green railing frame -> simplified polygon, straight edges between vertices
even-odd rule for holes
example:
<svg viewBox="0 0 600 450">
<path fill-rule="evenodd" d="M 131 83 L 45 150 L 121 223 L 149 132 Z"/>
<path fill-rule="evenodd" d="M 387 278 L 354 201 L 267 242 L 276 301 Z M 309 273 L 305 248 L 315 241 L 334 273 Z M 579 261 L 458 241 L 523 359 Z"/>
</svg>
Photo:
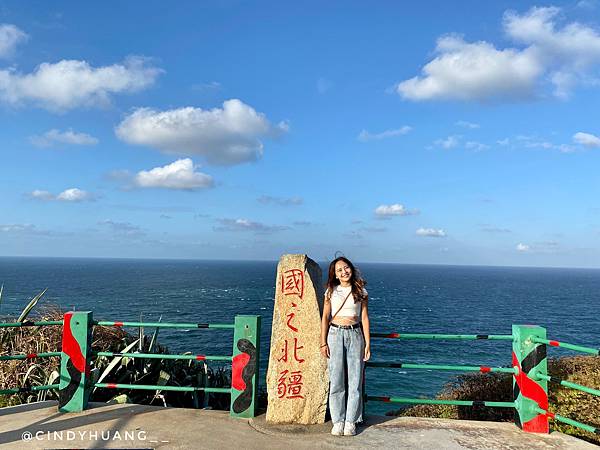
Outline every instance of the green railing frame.
<svg viewBox="0 0 600 450">
<path fill-rule="evenodd" d="M 515 423 L 526 432 L 549 433 L 548 418 L 563 422 L 600 435 L 600 429 L 553 413 L 548 410 L 548 382 L 579 390 L 600 397 L 600 390 L 595 389 L 547 375 L 546 346 L 558 347 L 599 356 L 600 350 L 592 348 L 546 339 L 546 328 L 529 325 L 512 325 L 512 335 L 399 333 L 395 332 L 387 333 L 377 332 L 371 333 L 371 338 L 396 339 L 468 340 L 496 340 L 513 341 L 512 367 L 497 367 L 441 364 L 422 364 L 382 361 L 366 362 L 366 367 L 381 367 L 411 369 L 491 373 L 509 373 L 513 374 L 514 402 L 503 402 L 468 400 L 450 400 L 365 395 L 365 401 L 376 401 L 393 403 L 496 407 L 503 408 L 515 408 Z"/>
<path fill-rule="evenodd" d="M 0 323 L 1 328 L 56 326 L 63 325 L 62 351 L 38 353 L 6 355 L 0 356 L 0 361 L 19 360 L 31 360 L 35 358 L 54 357 L 61 357 L 60 384 L 28 387 L 29 386 L 0 390 L 0 395 L 7 395 L 54 389 L 59 389 L 59 412 L 76 412 L 85 410 L 92 388 L 153 390 L 187 392 L 223 393 L 232 395 L 230 413 L 232 417 L 246 418 L 255 417 L 257 402 L 260 347 L 260 334 L 261 316 L 245 315 L 236 315 L 233 324 L 104 321 L 94 321 L 90 311 L 66 313 L 62 321 L 30 321 L 7 323 Z M 194 387 L 108 383 L 90 383 L 90 364 L 92 356 L 138 358 L 145 359 L 216 361 L 232 362 L 232 386 L 228 388 Z M 92 351 L 91 346 L 93 325 L 120 327 L 152 327 L 178 329 L 230 329 L 234 331 L 233 342 L 233 355 L 180 355 L 149 353 L 128 353 Z"/>
<path fill-rule="evenodd" d="M 256 405 L 260 343 L 261 316 L 236 316 L 234 324 L 94 321 L 90 311 L 66 313 L 63 321 L 29 321 L 9 323 L 0 323 L 0 328 L 19 327 L 63 326 L 63 347 L 61 352 L 52 352 L 6 355 L 0 356 L 0 361 L 17 360 L 31 360 L 35 358 L 61 357 L 60 384 L 21 387 L 0 390 L 0 395 L 6 395 L 55 389 L 59 389 L 59 410 L 64 411 L 81 411 L 85 409 L 92 388 L 154 390 L 188 392 L 231 393 L 231 407 L 230 414 L 234 417 L 254 417 Z M 480 340 L 513 341 L 512 367 L 497 367 L 441 364 L 425 364 L 379 361 L 367 362 L 365 366 L 374 368 L 382 367 L 412 369 L 491 373 L 512 373 L 515 397 L 513 402 L 503 402 L 468 400 L 449 400 L 365 395 L 365 400 L 395 403 L 516 408 L 515 421 L 526 432 L 549 432 L 548 420 L 553 419 L 598 434 L 600 429 L 550 412 L 547 405 L 548 383 L 558 384 L 600 397 L 600 390 L 550 376 L 547 372 L 546 347 L 558 347 L 594 355 L 600 355 L 600 349 L 546 339 L 546 329 L 538 326 L 528 325 L 513 325 L 511 335 L 469 334 L 388 333 L 371 333 L 371 338 L 395 339 Z M 232 388 L 190 387 L 109 383 L 96 383 L 92 386 L 89 380 L 90 360 L 92 356 L 174 360 L 232 361 Z M 181 355 L 146 353 L 92 352 L 91 347 L 92 329 L 93 325 L 120 327 L 153 327 L 179 329 L 234 329 L 233 356 L 211 355 Z M 249 362 L 249 351 L 254 359 L 247 365 L 255 368 L 250 377 L 243 378 L 245 364 Z M 80 376 L 78 380 L 73 380 L 71 376 L 76 365 L 82 370 L 76 371 Z M 248 405 L 248 395 L 240 397 L 248 388 L 252 391 Z M 65 322 L 69 331 L 65 333 Z"/>
</svg>

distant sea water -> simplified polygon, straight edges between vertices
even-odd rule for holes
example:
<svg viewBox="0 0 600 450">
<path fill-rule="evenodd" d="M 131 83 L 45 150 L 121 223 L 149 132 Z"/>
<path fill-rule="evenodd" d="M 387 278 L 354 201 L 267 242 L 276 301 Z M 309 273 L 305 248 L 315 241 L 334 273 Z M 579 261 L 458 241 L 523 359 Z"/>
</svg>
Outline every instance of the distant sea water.
<svg viewBox="0 0 600 450">
<path fill-rule="evenodd" d="M 261 381 L 263 385 L 268 360 L 276 270 L 276 262 L 200 261 L 192 260 L 150 260 L 2 257 L 0 261 L 0 283 L 5 284 L 0 312 L 2 316 L 18 314 L 33 295 L 45 287 L 49 288 L 42 304 L 56 304 L 67 310 L 92 310 L 97 320 L 156 321 L 161 315 L 164 322 L 232 323 L 236 314 L 258 314 L 262 316 Z M 375 332 L 475 334 L 510 334 L 512 323 L 538 324 L 547 328 L 549 338 L 600 348 L 600 329 L 598 318 L 600 307 L 600 269 L 576 269 L 405 265 L 397 264 L 359 264 L 370 295 L 371 330 Z M 440 341 L 372 339 L 372 360 L 423 363 L 505 366 L 510 364 L 511 341 Z M 456 373 L 380 368 L 368 368 L 367 373 L 367 394 L 416 397 L 435 395 Z M 231 354 L 231 330 L 192 330 L 180 331 L 161 329 L 158 340 L 173 352 L 189 351 L 200 354 Z M 371 402 L 367 412 L 382 413 L 395 407 Z M 560 349 L 551 349 L 551 357 L 566 354 Z M 321 263 L 324 274 L 327 266 Z"/>
</svg>

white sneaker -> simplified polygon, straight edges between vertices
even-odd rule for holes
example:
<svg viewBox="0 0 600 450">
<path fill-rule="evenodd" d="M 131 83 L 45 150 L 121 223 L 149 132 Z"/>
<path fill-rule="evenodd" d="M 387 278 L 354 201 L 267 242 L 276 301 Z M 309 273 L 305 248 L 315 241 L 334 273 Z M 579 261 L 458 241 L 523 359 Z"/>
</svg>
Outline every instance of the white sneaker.
<svg viewBox="0 0 600 450">
<path fill-rule="evenodd" d="M 352 436 L 356 435 L 356 427 L 354 423 L 345 422 L 344 428 L 343 432 L 344 436 Z"/>
<path fill-rule="evenodd" d="M 334 424 L 332 430 L 331 429 L 331 434 L 335 436 L 342 436 L 344 433 L 344 422 L 339 422 Z"/>
</svg>

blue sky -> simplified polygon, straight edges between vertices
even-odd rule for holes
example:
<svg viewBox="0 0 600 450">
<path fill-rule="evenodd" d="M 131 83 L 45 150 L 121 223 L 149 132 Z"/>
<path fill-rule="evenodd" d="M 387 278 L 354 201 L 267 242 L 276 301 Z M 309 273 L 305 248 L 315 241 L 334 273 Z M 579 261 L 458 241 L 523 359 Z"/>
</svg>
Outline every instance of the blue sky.
<svg viewBox="0 0 600 450">
<path fill-rule="evenodd" d="M 306 253 L 318 260 L 331 259 L 337 251 L 364 262 L 600 267 L 600 124 L 597 111 L 600 98 L 600 1 L 587 0 L 541 4 L 521 1 L 403 2 L 284 2 L 178 2 L 176 8 L 157 1 L 84 3 L 0 1 L 0 150 L 3 162 L 0 183 L 0 255 L 232 259 L 277 259 L 282 253 Z"/>
</svg>

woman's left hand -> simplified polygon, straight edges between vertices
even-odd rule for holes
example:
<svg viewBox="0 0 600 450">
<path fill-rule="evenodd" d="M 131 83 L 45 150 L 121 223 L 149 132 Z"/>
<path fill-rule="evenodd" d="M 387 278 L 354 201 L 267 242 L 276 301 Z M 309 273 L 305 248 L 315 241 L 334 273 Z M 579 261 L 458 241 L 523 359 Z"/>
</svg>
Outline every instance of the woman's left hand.
<svg viewBox="0 0 600 450">
<path fill-rule="evenodd" d="M 370 345 L 366 345 L 365 347 L 364 354 L 364 361 L 368 361 L 370 358 L 371 354 L 370 349 Z"/>
</svg>

